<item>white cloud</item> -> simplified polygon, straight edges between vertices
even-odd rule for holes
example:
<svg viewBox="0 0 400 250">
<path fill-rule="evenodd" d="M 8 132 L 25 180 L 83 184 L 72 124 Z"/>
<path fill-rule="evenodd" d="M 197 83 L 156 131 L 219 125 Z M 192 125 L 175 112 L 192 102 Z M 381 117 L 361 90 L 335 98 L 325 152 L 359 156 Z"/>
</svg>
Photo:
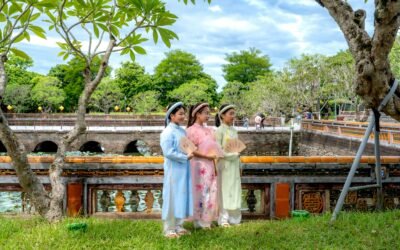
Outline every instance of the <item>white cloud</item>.
<svg viewBox="0 0 400 250">
<path fill-rule="evenodd" d="M 250 5 L 250 6 L 254 6 L 259 9 L 264 10 L 268 9 L 267 8 L 267 6 L 265 2 L 261 0 L 246 0 L 244 1 Z"/>
<path fill-rule="evenodd" d="M 62 40 L 58 38 L 52 37 L 47 37 L 47 39 L 44 39 L 34 35 L 33 34 L 30 38 L 30 41 L 25 40 L 21 41 L 22 44 L 33 45 L 50 48 L 58 48 L 57 42 L 62 42 Z"/>
<path fill-rule="evenodd" d="M 200 62 L 204 65 L 213 65 L 217 64 L 218 65 L 223 64 L 227 63 L 226 62 L 223 55 L 219 56 L 215 55 L 210 55 L 206 54 L 208 55 L 203 55 L 198 57 Z"/>
<path fill-rule="evenodd" d="M 253 32 L 259 30 L 259 27 L 255 24 L 249 21 L 243 19 L 239 17 L 227 16 L 223 17 L 221 17 L 214 19 L 209 17 L 204 20 L 203 25 L 206 25 L 209 31 L 220 32 L 232 31 L 237 32 Z"/>
<path fill-rule="evenodd" d="M 218 5 L 212 5 L 214 6 L 210 6 L 208 9 L 212 12 L 222 12 L 222 8 Z"/>
</svg>

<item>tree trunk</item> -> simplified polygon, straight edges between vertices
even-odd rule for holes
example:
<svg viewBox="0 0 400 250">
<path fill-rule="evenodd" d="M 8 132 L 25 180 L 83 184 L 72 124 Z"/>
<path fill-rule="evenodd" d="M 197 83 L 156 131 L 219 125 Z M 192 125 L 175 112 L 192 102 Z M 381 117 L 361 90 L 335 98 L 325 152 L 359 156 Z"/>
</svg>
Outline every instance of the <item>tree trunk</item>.
<svg viewBox="0 0 400 250">
<path fill-rule="evenodd" d="M 79 99 L 77 117 L 74 128 L 64 137 L 57 151 L 56 157 L 50 168 L 49 172 L 52 189 L 51 197 L 50 208 L 46 216 L 48 220 L 53 222 L 61 219 L 63 214 L 63 202 L 65 194 L 65 184 L 61 178 L 65 162 L 65 154 L 73 142 L 86 132 L 86 124 L 85 119 L 86 109 L 92 94 L 97 87 L 104 75 L 112 50 L 115 45 L 115 40 L 111 39 L 108 46 L 107 51 L 104 56 L 101 63 L 100 68 L 94 80 L 91 80 L 91 74 L 90 65 L 86 65 L 84 72 L 85 83 L 85 87 Z"/>
<path fill-rule="evenodd" d="M 38 213 L 43 216 L 47 213 L 49 205 L 49 197 L 43 185 L 30 167 L 28 162 L 26 150 L 24 146 L 15 135 L 9 126 L 6 118 L 0 108 L 0 139 L 6 148 L 8 154 L 12 160 L 12 165 L 15 169 L 21 186 L 25 192 L 30 194 L 32 203 Z M 5 88 L 7 81 L 7 76 L 5 72 L 4 64 L 7 59 L 6 55 L 0 55 L 0 97 L 4 96 Z"/>
<path fill-rule="evenodd" d="M 395 40 L 400 23 L 400 1 L 375 0 L 375 30 L 372 39 L 365 30 L 364 24 L 366 16 L 366 12 L 362 10 L 353 11 L 350 5 L 347 1 L 339 0 L 318 0 L 326 8 L 337 23 L 342 31 L 349 46 L 350 51 L 355 60 L 356 72 L 354 85 L 356 92 L 362 99 L 367 107 L 372 108 L 377 108 L 388 92 L 394 81 L 394 76 L 391 70 L 389 60 L 389 54 Z M 382 111 L 400 122 L 400 87 L 398 87 L 395 94 Z"/>
</svg>

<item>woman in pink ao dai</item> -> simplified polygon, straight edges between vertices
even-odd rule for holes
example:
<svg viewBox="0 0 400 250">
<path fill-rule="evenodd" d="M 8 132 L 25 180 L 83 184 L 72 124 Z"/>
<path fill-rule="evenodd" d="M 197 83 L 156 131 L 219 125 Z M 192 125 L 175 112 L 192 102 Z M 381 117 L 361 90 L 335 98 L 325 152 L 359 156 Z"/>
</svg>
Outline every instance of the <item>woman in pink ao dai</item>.
<svg viewBox="0 0 400 250">
<path fill-rule="evenodd" d="M 193 188 L 193 198 L 194 226 L 198 228 L 203 228 L 210 229 L 212 221 L 216 220 L 218 215 L 218 196 L 216 170 L 215 165 L 215 160 L 223 153 L 216 141 L 213 130 L 205 125 L 209 118 L 210 112 L 209 107 L 207 103 L 200 103 L 191 107 L 189 114 L 189 120 L 187 128 L 187 137 L 196 145 L 197 149 L 194 153 L 194 157 L 190 160 Z"/>
</svg>

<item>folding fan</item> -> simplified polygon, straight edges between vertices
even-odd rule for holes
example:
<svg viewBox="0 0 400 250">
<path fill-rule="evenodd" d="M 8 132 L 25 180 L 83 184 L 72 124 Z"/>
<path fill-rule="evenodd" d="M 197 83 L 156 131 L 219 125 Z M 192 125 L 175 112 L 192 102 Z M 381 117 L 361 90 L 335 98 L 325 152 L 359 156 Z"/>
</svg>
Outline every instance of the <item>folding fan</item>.
<svg viewBox="0 0 400 250">
<path fill-rule="evenodd" d="M 240 153 L 246 148 L 246 146 L 241 140 L 237 139 L 229 139 L 226 143 L 224 148 L 226 152 L 233 153 L 233 152 Z"/>
<path fill-rule="evenodd" d="M 183 152 L 187 154 L 190 154 L 194 152 L 198 148 L 192 143 L 194 142 L 190 141 L 187 137 L 182 137 L 180 140 L 180 147 Z"/>
</svg>

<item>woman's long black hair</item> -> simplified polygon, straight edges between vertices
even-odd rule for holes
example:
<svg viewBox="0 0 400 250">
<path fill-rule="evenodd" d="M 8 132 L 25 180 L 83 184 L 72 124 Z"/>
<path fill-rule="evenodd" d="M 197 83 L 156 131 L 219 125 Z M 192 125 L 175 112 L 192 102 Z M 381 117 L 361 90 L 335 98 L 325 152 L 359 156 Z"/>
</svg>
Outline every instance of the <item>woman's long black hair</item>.
<svg viewBox="0 0 400 250">
<path fill-rule="evenodd" d="M 188 128 L 194 124 L 196 120 L 196 114 L 201 112 L 207 107 L 209 107 L 209 105 L 205 106 L 199 110 L 193 115 L 195 116 L 192 116 L 192 114 L 193 110 L 197 108 L 200 105 L 204 103 L 205 102 L 201 102 L 191 106 L 188 113 L 189 113 L 189 115 L 187 127 Z"/>
<path fill-rule="evenodd" d="M 182 107 L 186 112 L 186 108 L 182 105 L 178 105 L 170 114 L 168 118 L 169 120 L 171 119 L 171 115 L 174 114 L 176 114 Z M 169 110 L 170 107 L 176 103 L 172 103 L 167 106 L 167 110 Z M 165 120 L 165 128 L 168 124 L 167 123 L 167 120 Z"/>
<path fill-rule="evenodd" d="M 215 117 L 215 123 L 216 127 L 219 127 L 220 126 L 222 121 L 221 121 L 219 116 L 219 112 L 218 111 Z M 227 106 L 231 104 L 224 104 L 218 109 L 221 110 Z M 235 108 L 232 108 L 234 107 L 230 108 L 226 110 L 221 114 L 223 114 L 227 113 L 230 110 Z"/>
</svg>

